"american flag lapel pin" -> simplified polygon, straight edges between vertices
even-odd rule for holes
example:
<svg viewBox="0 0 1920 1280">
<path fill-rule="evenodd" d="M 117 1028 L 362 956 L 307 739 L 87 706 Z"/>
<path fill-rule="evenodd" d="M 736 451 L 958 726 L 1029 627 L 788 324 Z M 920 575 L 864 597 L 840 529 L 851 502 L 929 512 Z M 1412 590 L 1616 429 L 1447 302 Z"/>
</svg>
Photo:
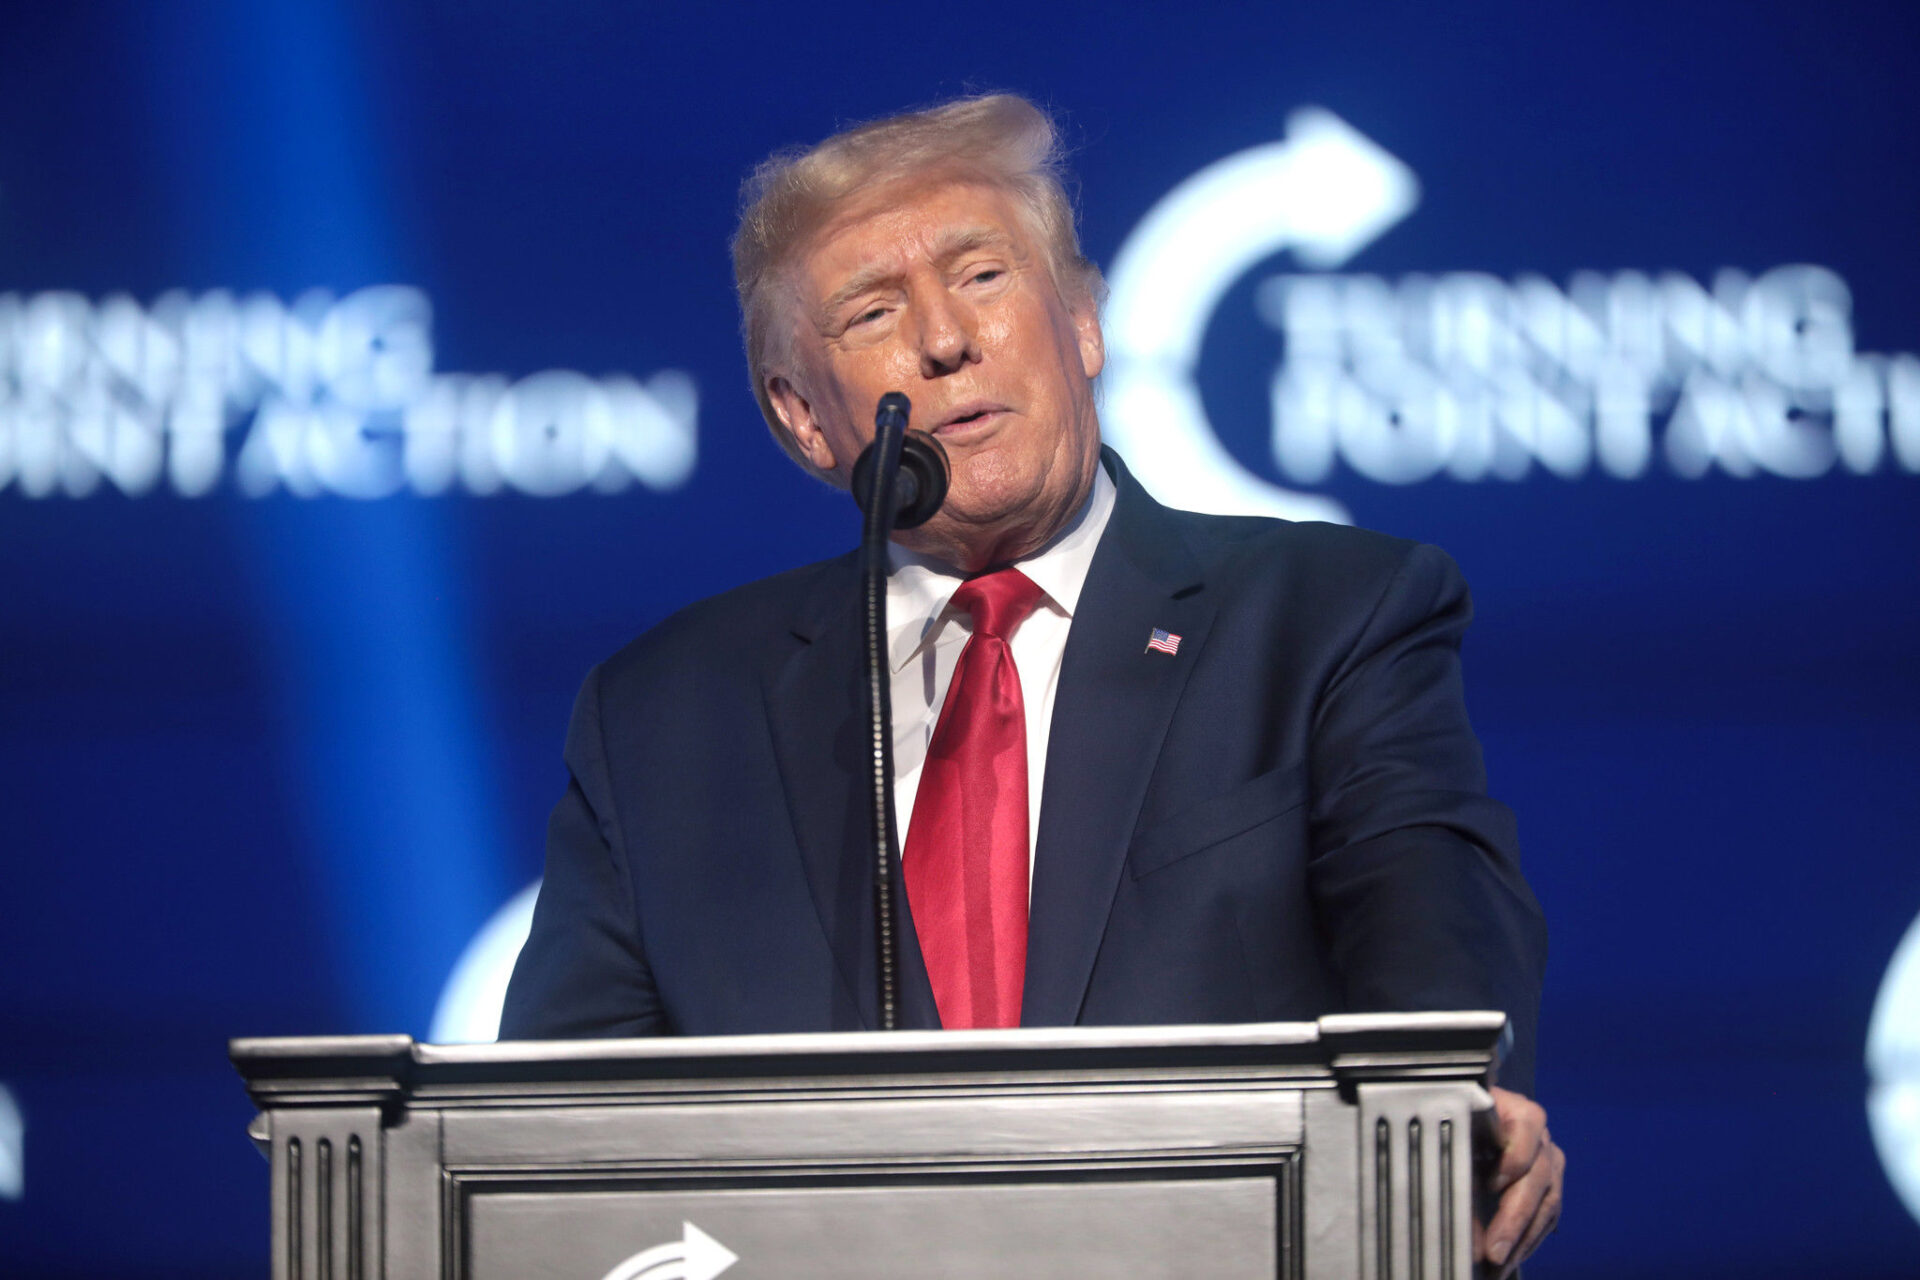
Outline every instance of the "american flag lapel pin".
<svg viewBox="0 0 1920 1280">
<path fill-rule="evenodd" d="M 1181 636 L 1156 627 L 1151 632 L 1145 651 L 1157 651 L 1172 655 L 1177 654 Z"/>
</svg>

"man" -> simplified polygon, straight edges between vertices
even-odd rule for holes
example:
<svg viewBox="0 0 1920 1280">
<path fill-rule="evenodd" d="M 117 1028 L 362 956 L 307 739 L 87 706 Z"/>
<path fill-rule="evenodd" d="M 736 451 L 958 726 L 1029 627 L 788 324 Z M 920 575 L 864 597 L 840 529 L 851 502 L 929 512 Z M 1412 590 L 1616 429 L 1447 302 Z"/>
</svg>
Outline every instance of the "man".
<svg viewBox="0 0 1920 1280">
<path fill-rule="evenodd" d="M 912 1026 L 1184 1023 L 1308 1018 L 1337 1009 L 1503 1008 L 1516 1032 L 1497 1097 L 1506 1142 L 1482 1254 L 1510 1269 L 1557 1221 L 1564 1161 L 1529 1090 L 1544 932 L 1514 856 L 1511 815 L 1485 797 L 1480 758 L 1460 697 L 1457 646 L 1471 609 L 1457 572 L 1441 553 L 1349 528 L 1191 515 L 1159 507 L 1101 444 L 1093 383 L 1103 366 L 1098 271 L 1079 254 L 1050 121 L 1024 100 L 995 95 L 879 122 L 766 164 L 752 181 L 734 253 L 755 391 L 776 438 L 803 467 L 845 489 L 882 393 L 903 390 L 951 459 L 952 488 L 936 517 L 897 539 L 889 600 L 903 872 L 911 928 L 903 957 L 903 1021 Z M 855 565 L 849 556 L 752 584 L 683 610 L 587 677 L 566 747 L 573 784 L 553 815 L 544 890 L 505 1007 L 503 1037 L 795 1031 L 876 1026 Z"/>
</svg>

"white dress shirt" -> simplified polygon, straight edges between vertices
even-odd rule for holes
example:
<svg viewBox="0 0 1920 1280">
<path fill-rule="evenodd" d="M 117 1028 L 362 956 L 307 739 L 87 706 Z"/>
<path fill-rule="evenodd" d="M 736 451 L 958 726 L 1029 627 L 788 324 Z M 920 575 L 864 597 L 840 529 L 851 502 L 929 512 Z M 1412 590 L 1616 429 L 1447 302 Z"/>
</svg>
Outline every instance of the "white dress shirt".
<svg viewBox="0 0 1920 1280">
<path fill-rule="evenodd" d="M 904 847 L 924 760 L 960 654 L 971 635 L 972 620 L 965 611 L 948 609 L 952 596 L 967 576 L 946 563 L 894 546 L 888 547 L 892 566 L 887 595 L 895 770 L 894 801 L 897 829 Z M 1075 519 L 1038 551 L 1013 564 L 1042 590 L 1042 598 L 1008 640 L 1020 681 L 1025 710 L 1028 775 L 1030 865 L 1038 829 L 1052 712 L 1068 632 L 1094 552 L 1113 509 L 1116 488 L 1100 466 L 1090 496 Z"/>
</svg>

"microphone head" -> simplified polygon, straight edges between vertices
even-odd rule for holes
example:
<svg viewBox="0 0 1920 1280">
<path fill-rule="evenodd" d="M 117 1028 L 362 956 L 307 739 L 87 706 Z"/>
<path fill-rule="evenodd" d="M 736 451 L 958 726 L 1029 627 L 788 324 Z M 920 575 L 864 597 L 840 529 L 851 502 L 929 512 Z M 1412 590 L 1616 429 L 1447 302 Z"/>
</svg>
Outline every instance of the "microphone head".
<svg viewBox="0 0 1920 1280">
<path fill-rule="evenodd" d="M 949 462 L 943 446 L 933 435 L 917 430 L 909 430 L 903 439 L 896 528 L 909 529 L 923 525 L 941 508 L 948 491 L 950 476 Z M 910 494 L 905 491 L 909 479 L 913 480 L 914 492 Z"/>
<path fill-rule="evenodd" d="M 911 529 L 926 523 L 940 508 L 947 493 L 949 482 L 949 463 L 943 446 L 930 434 L 916 430 L 907 430 L 902 441 L 900 468 L 895 480 L 893 498 L 896 514 L 892 526 L 897 529 Z M 872 484 L 872 471 L 877 454 L 871 444 L 856 461 L 852 475 L 852 493 L 863 506 Z"/>
<path fill-rule="evenodd" d="M 891 417 L 897 417 L 900 428 L 905 429 L 910 413 L 910 401 L 904 393 L 897 391 L 890 391 L 882 395 L 877 403 L 876 412 L 876 431 L 880 423 Z"/>
</svg>

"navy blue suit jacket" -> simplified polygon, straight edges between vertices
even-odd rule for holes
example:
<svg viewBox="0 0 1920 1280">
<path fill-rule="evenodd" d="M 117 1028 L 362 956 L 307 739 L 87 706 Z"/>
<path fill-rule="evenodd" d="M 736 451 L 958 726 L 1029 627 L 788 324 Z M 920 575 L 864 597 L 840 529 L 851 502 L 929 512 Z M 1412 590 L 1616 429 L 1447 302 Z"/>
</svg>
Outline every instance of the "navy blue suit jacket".
<svg viewBox="0 0 1920 1280">
<path fill-rule="evenodd" d="M 1464 711 L 1457 649 L 1471 609 L 1460 574 L 1442 552 L 1349 527 L 1179 513 L 1156 504 L 1108 453 L 1119 496 L 1080 597 L 1059 676 L 1032 885 L 1023 1025 L 1193 1023 L 1305 1019 L 1337 1010 L 1503 1009 L 1516 1032 L 1501 1083 L 1529 1091 L 1545 930 L 1517 863 L 1512 815 L 1486 795 L 1481 755 Z M 877 1027 L 856 557 L 847 555 L 750 584 L 682 610 L 593 671 L 578 696 L 565 750 L 572 783 L 552 816 L 543 891 L 506 1000 L 502 1039 L 804 1031 Z M 905 1026 L 939 1025 L 909 924 L 902 975 Z M 1154 627 L 1182 636 L 1176 656 L 1145 648 Z"/>
</svg>

